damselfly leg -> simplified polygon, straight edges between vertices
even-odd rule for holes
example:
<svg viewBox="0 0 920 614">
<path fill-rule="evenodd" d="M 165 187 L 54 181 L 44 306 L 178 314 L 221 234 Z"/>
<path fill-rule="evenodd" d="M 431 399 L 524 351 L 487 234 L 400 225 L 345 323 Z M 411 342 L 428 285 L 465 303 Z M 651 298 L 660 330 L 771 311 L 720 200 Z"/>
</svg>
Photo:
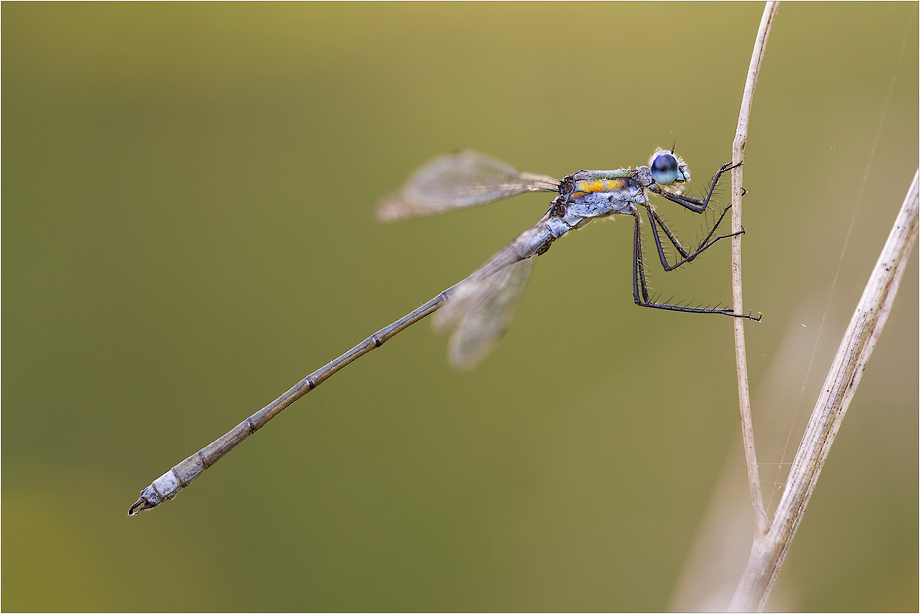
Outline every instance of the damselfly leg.
<svg viewBox="0 0 920 614">
<path fill-rule="evenodd" d="M 697 199 L 688 197 L 662 189 L 655 185 L 650 187 L 650 191 L 655 193 L 696 213 L 702 213 L 706 208 L 723 174 L 741 165 L 743 163 L 732 164 L 726 162 L 717 172 L 711 181 L 705 199 Z"/>
<path fill-rule="evenodd" d="M 743 227 L 739 232 L 713 236 L 731 207 L 726 207 L 697 248 L 691 252 L 685 249 L 677 238 L 664 222 L 651 203 L 641 203 L 647 212 L 661 265 L 664 271 L 669 272 L 692 260 L 720 240 L 743 234 Z M 639 211 L 635 212 L 633 285 L 634 302 L 640 306 L 675 311 L 694 313 L 715 313 L 759 321 L 762 316 L 754 317 L 750 314 L 735 314 L 732 308 L 713 308 L 693 307 L 654 301 L 649 294 L 641 241 L 641 219 Z M 660 190 L 660 195 L 696 213 L 702 213 L 706 210 L 722 174 L 741 165 L 728 163 L 722 166 L 713 178 L 704 199 L 696 199 Z M 682 258 L 671 265 L 665 253 L 658 228 L 662 230 Z"/>
<path fill-rule="evenodd" d="M 744 234 L 744 230 L 735 233 L 720 235 L 713 238 L 713 235 L 720 225 L 723 219 L 731 207 L 725 208 L 697 249 L 691 253 L 685 249 L 677 238 L 664 222 L 651 204 L 645 204 L 646 211 L 650 221 L 661 265 L 665 271 L 671 271 L 685 263 L 691 261 L 704 251 L 713 245 L 719 240 L 742 234 Z M 672 265 L 668 263 L 658 231 L 659 226 L 682 257 L 679 261 Z"/>
</svg>

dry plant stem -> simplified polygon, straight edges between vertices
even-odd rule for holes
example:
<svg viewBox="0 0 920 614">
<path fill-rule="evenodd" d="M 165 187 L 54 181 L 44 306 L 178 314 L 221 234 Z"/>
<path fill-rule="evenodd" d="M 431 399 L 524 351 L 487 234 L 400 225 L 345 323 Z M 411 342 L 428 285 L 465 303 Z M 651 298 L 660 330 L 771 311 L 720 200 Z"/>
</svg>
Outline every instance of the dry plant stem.
<svg viewBox="0 0 920 614">
<path fill-rule="evenodd" d="M 769 524 L 763 504 L 758 465 L 756 457 L 750 402 L 743 319 L 733 318 L 737 376 L 743 441 L 749 481 L 751 502 L 753 508 L 757 537 L 766 534 Z M 739 165 L 743 160 L 753 96 L 771 26 L 778 7 L 778 2 L 767 2 L 757 35 L 745 85 L 737 129 L 733 144 L 732 162 Z M 733 312 L 743 313 L 741 270 L 741 234 L 736 234 L 732 240 L 732 272 Z M 743 167 L 738 166 L 732 172 L 732 233 L 741 233 Z"/>
<path fill-rule="evenodd" d="M 889 313 L 918 231 L 918 169 L 892 229 L 849 324 L 824 384 L 792 465 L 785 490 L 767 534 L 755 540 L 746 570 L 731 605 L 732 611 L 750 611 L 763 609 L 805 510 L 829 451 L 873 349 Z"/>
</svg>

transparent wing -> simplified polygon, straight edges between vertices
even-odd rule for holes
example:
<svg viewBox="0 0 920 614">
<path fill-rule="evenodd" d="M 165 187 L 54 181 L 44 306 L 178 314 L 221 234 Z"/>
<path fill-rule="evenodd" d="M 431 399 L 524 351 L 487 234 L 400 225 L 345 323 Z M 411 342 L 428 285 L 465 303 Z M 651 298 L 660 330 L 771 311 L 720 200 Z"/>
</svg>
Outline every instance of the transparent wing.
<svg viewBox="0 0 920 614">
<path fill-rule="evenodd" d="M 417 170 L 400 190 L 382 200 L 377 207 L 378 220 L 387 221 L 434 214 L 455 209 L 483 204 L 530 191 L 557 191 L 560 182 L 549 176 L 523 173 L 497 160 L 473 151 L 466 150 L 436 158 Z"/>
<path fill-rule="evenodd" d="M 455 368 L 465 370 L 471 368 L 489 352 L 498 338 L 510 324 L 517 304 L 532 269 L 533 258 L 528 258 L 503 267 L 490 274 L 479 275 L 475 274 L 457 286 L 443 308 L 435 315 L 434 324 L 437 330 L 454 329 L 449 345 L 449 361 Z"/>
</svg>

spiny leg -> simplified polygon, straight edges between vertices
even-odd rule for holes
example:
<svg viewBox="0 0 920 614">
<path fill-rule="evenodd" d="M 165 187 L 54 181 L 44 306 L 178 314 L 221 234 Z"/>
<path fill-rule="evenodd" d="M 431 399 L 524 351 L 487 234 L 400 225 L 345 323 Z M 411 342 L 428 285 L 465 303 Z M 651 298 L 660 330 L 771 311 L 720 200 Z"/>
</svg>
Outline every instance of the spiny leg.
<svg viewBox="0 0 920 614">
<path fill-rule="evenodd" d="M 737 235 L 744 234 L 744 229 L 736 233 L 713 236 L 727 213 L 731 207 L 725 208 L 697 249 L 691 253 L 686 250 L 650 204 L 645 204 L 646 209 L 652 229 L 661 265 L 665 271 L 671 271 L 685 263 L 693 260 L 701 253 L 713 245 L 719 240 Z M 683 258 L 672 265 L 668 263 L 658 231 L 659 225 L 667 237 Z"/>
<path fill-rule="evenodd" d="M 659 189 L 653 191 L 667 199 L 697 213 L 702 213 L 706 208 L 710 201 L 714 191 L 719 182 L 722 175 L 727 172 L 741 165 L 741 163 L 735 164 L 725 163 L 717 172 L 711 181 L 706 197 L 702 200 L 675 194 Z"/>
<path fill-rule="evenodd" d="M 647 283 L 642 252 L 641 239 L 641 218 L 637 210 L 634 214 L 635 222 L 634 226 L 633 285 L 633 289 L 634 301 L 637 305 L 644 306 L 652 303 L 647 290 Z M 640 296 L 640 287 L 641 289 L 641 299 Z"/>
<path fill-rule="evenodd" d="M 713 313 L 760 321 L 759 317 L 755 318 L 749 314 L 735 314 L 731 308 L 710 308 L 694 307 L 655 302 L 649 297 L 647 279 L 645 271 L 641 240 L 641 217 L 638 211 L 633 214 L 635 219 L 634 234 L 633 279 L 633 289 L 634 301 L 638 306 L 690 313 Z M 706 248 L 703 247 L 693 254 L 694 257 Z M 671 270 L 688 259 L 686 259 L 680 263 L 666 270 Z"/>
</svg>

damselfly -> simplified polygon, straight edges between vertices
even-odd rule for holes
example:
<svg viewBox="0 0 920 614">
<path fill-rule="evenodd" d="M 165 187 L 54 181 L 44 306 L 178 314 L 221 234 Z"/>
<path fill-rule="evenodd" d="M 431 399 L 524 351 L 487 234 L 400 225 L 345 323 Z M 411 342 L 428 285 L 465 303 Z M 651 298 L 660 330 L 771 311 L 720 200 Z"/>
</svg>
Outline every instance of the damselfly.
<svg viewBox="0 0 920 614">
<path fill-rule="evenodd" d="M 465 279 L 373 335 L 297 383 L 283 395 L 204 448 L 173 467 L 141 492 L 140 498 L 128 509 L 131 516 L 172 498 L 200 474 L 280 412 L 352 361 L 377 347 L 412 324 L 441 309 L 435 320 L 436 328 L 453 330 L 449 345 L 449 359 L 456 368 L 470 368 L 486 354 L 509 323 L 536 256 L 544 254 L 557 239 L 593 220 L 620 214 L 634 217 L 632 299 L 639 306 L 691 313 L 710 313 L 757 320 L 749 314 L 735 314 L 731 308 L 694 307 L 653 300 L 649 294 L 641 241 L 641 209 L 645 209 L 662 267 L 668 272 L 692 260 L 720 240 L 742 233 L 715 235 L 729 208 L 725 208 L 698 247 L 692 251 L 684 248 L 648 200 L 648 193 L 659 195 L 695 213 L 704 213 L 721 176 L 735 166 L 726 163 L 715 173 L 704 199 L 682 196 L 683 184 L 691 178 L 686 164 L 670 150 L 657 149 L 647 166 L 605 171 L 579 171 L 559 180 L 547 176 L 520 172 L 503 163 L 478 153 L 465 151 L 436 158 L 418 170 L 399 192 L 384 200 L 377 209 L 380 220 L 392 220 L 432 214 L 491 202 L 526 192 L 544 191 L 558 193 L 541 219 Z M 668 262 L 660 232 L 680 255 L 673 264 Z"/>
</svg>

